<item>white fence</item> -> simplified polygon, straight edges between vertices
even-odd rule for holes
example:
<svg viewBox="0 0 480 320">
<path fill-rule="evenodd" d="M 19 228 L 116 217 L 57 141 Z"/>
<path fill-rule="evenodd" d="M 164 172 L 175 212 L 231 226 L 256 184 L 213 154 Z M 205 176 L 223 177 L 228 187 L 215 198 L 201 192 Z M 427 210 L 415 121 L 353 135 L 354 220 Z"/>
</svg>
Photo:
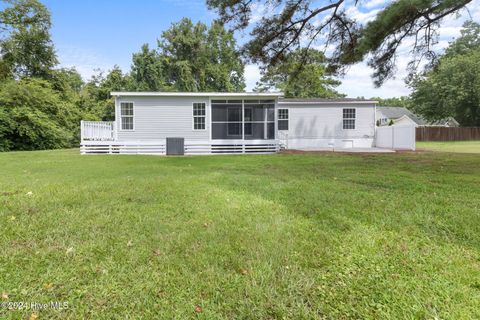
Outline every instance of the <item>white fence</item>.
<svg viewBox="0 0 480 320">
<path fill-rule="evenodd" d="M 115 122 L 88 121 L 81 121 L 81 141 L 115 141 Z"/>
<path fill-rule="evenodd" d="M 387 148 L 397 150 L 415 150 L 416 146 L 415 131 L 415 126 L 397 126 L 392 126 L 378 127 L 376 131 L 376 147 L 383 148 Z"/>
</svg>

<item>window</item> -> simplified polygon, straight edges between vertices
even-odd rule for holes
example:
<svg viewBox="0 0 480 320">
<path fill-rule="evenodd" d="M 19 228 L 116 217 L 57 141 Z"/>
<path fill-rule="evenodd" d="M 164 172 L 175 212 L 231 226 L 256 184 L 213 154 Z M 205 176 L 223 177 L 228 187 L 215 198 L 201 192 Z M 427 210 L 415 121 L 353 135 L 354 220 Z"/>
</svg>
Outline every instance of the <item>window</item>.
<svg viewBox="0 0 480 320">
<path fill-rule="evenodd" d="M 206 107 L 205 103 L 193 103 L 193 129 L 196 130 L 205 130 L 206 128 Z"/>
<path fill-rule="evenodd" d="M 289 110 L 287 109 L 278 109 L 278 130 L 289 130 Z"/>
<path fill-rule="evenodd" d="M 346 130 L 355 129 L 356 110 L 352 108 L 348 108 L 350 109 L 343 109 L 343 129 Z"/>
<path fill-rule="evenodd" d="M 120 105 L 121 126 L 121 130 L 133 130 L 134 128 L 134 110 L 133 103 L 129 102 L 121 102 Z"/>
</svg>

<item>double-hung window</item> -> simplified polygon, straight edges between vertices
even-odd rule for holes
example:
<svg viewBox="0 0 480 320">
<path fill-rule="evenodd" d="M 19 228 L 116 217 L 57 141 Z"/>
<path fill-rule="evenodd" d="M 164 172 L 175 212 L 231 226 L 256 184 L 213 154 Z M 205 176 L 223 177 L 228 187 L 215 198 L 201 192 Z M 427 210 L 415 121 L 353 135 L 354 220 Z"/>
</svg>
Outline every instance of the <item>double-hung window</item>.
<svg viewBox="0 0 480 320">
<path fill-rule="evenodd" d="M 278 109 L 278 130 L 289 130 L 289 110 L 287 109 Z"/>
<path fill-rule="evenodd" d="M 193 129 L 196 130 L 205 130 L 206 128 L 206 107 L 205 103 L 193 103 Z"/>
<path fill-rule="evenodd" d="M 121 101 L 120 106 L 121 129 L 122 130 L 134 130 L 134 106 L 132 102 L 122 102 Z"/>
<path fill-rule="evenodd" d="M 343 109 L 343 129 L 346 130 L 351 130 L 355 129 L 356 109 L 352 108 L 347 108 Z"/>
</svg>

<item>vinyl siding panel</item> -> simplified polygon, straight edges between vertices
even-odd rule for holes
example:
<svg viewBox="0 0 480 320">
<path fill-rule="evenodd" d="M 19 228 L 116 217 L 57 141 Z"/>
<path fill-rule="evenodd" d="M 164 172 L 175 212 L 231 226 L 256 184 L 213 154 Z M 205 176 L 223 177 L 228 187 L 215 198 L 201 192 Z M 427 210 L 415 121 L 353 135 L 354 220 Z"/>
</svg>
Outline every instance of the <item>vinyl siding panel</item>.
<svg viewBox="0 0 480 320">
<path fill-rule="evenodd" d="M 353 105 L 338 106 L 332 105 L 306 105 L 302 106 L 281 104 L 279 108 L 289 108 L 289 128 L 288 133 L 289 137 L 294 138 L 358 138 L 373 137 L 375 133 L 375 106 Z M 356 108 L 356 127 L 352 130 L 343 130 L 343 108 Z"/>
<path fill-rule="evenodd" d="M 136 141 L 164 139 L 168 137 L 182 137 L 189 140 L 209 140 L 210 120 L 210 110 L 208 97 L 127 97 L 117 98 L 116 104 L 116 112 L 117 136 L 119 141 Z M 129 131 L 121 130 L 120 113 L 120 102 L 134 102 L 134 131 Z M 193 115 L 192 110 L 194 102 L 202 102 L 206 104 L 206 130 L 193 130 Z"/>
<path fill-rule="evenodd" d="M 312 148 L 316 146 L 320 148 L 335 146 L 338 147 L 372 147 L 375 131 L 375 105 L 352 104 L 340 105 L 336 104 L 306 105 L 296 105 L 285 103 L 278 105 L 278 109 L 285 108 L 289 109 L 289 130 L 280 132 L 287 134 L 291 146 L 301 148 L 305 147 Z M 355 129 L 343 130 L 343 108 L 352 108 L 356 109 L 356 118 Z"/>
</svg>

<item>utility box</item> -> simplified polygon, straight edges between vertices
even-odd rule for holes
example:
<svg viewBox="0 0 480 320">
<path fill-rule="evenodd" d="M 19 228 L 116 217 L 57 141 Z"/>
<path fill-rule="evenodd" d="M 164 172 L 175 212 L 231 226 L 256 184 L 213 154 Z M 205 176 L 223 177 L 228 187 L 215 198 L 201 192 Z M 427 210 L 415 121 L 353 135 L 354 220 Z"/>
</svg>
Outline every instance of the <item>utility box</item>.
<svg viewBox="0 0 480 320">
<path fill-rule="evenodd" d="M 168 138 L 166 138 L 166 154 L 169 155 L 184 155 L 185 150 L 184 145 L 184 138 L 172 137 Z"/>
</svg>

